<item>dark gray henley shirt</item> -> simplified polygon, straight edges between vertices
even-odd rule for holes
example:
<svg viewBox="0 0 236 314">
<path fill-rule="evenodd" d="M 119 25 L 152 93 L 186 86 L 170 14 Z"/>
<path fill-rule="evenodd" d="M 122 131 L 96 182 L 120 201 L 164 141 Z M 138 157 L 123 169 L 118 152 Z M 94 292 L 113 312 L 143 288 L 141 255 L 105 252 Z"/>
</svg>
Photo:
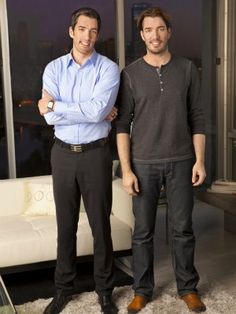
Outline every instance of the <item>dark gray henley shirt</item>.
<svg viewBox="0 0 236 314">
<path fill-rule="evenodd" d="M 128 133 L 131 137 L 131 157 L 133 162 L 151 164 L 169 161 L 176 161 L 188 159 L 194 156 L 193 152 L 192 137 L 193 134 L 204 134 L 205 130 L 205 125 L 203 111 L 200 102 L 200 84 L 198 71 L 194 64 L 190 60 L 180 57 L 172 56 L 171 60 L 160 68 L 149 65 L 142 57 L 125 68 L 121 74 L 121 82 L 117 100 L 117 104 L 119 112 L 116 124 L 116 133 Z"/>
</svg>

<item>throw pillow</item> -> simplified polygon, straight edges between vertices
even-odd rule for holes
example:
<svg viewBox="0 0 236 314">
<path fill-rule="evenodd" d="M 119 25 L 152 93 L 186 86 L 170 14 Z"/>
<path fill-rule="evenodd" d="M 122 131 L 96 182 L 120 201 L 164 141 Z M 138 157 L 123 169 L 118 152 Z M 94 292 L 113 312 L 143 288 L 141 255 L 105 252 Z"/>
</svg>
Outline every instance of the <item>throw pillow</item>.
<svg viewBox="0 0 236 314">
<path fill-rule="evenodd" d="M 53 194 L 53 188 L 51 183 L 41 183 L 29 182 L 25 182 L 25 209 L 24 214 L 29 216 L 46 215 L 55 215 L 55 206 Z"/>
</svg>

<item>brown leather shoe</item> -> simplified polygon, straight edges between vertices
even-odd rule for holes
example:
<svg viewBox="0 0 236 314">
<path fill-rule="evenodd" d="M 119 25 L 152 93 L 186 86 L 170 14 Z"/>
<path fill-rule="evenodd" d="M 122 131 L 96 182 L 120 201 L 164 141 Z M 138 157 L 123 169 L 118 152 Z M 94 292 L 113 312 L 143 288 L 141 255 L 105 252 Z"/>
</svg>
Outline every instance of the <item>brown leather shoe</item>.
<svg viewBox="0 0 236 314">
<path fill-rule="evenodd" d="M 146 305 L 148 303 L 149 299 L 143 296 L 137 295 L 135 295 L 132 301 L 128 306 L 127 309 L 129 314 L 132 314 L 137 313 L 143 309 Z"/>
<path fill-rule="evenodd" d="M 189 293 L 189 294 L 182 296 L 181 299 L 185 302 L 191 312 L 192 311 L 198 313 L 206 311 L 206 307 L 198 295 L 199 294 L 193 293 Z"/>
</svg>

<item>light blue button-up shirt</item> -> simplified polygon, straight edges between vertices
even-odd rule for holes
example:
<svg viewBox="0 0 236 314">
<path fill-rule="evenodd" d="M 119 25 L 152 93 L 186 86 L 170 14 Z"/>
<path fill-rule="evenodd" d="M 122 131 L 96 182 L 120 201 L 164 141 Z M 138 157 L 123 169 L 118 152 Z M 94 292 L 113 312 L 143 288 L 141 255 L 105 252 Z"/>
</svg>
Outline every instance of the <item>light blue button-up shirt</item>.
<svg viewBox="0 0 236 314">
<path fill-rule="evenodd" d="M 67 143 L 76 144 L 88 143 L 108 136 L 111 126 L 110 122 L 104 119 L 110 112 L 115 103 L 119 86 L 120 73 L 117 64 L 106 57 L 99 54 L 94 50 L 89 59 L 81 66 L 75 62 L 70 53 L 52 61 L 46 67 L 43 76 L 43 88 L 54 98 L 55 102 L 54 111 L 43 115 L 49 125 L 54 125 L 55 133 L 56 137 Z"/>
</svg>

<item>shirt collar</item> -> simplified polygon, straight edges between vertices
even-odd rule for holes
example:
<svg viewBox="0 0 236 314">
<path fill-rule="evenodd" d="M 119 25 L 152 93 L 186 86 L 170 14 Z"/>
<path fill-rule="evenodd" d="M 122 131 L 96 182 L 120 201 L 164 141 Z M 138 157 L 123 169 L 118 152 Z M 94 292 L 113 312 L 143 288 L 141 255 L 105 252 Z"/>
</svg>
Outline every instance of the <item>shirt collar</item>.
<svg viewBox="0 0 236 314">
<path fill-rule="evenodd" d="M 92 53 L 85 63 L 84 65 L 85 65 L 89 62 L 90 63 L 94 66 L 95 66 L 98 54 L 95 50 L 95 48 Z M 72 49 L 68 55 L 67 66 L 67 67 L 71 66 L 74 60 L 72 54 Z"/>
</svg>

